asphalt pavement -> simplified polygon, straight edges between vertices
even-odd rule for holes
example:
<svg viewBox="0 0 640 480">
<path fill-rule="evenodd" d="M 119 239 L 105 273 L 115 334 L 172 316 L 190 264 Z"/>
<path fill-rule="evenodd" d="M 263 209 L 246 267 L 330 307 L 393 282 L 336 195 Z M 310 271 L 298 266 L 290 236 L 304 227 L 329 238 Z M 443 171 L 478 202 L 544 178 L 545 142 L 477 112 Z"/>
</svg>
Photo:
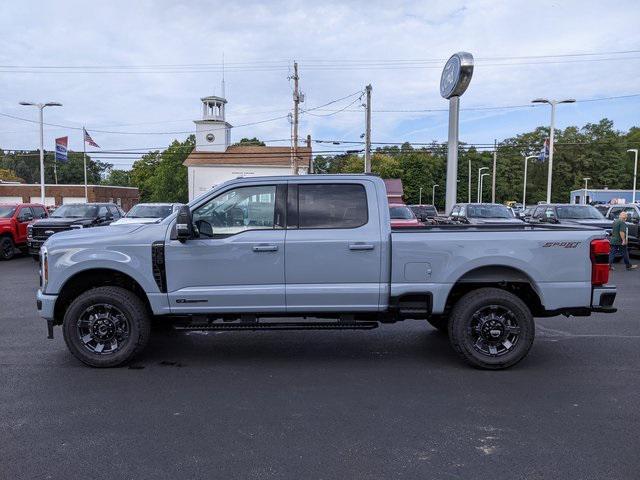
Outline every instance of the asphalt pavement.
<svg viewBox="0 0 640 480">
<path fill-rule="evenodd" d="M 513 369 L 496 372 L 476 370 L 464 365 L 451 349 L 446 338 L 424 322 L 410 321 L 366 331 L 235 332 L 183 333 L 156 331 L 145 354 L 129 367 L 101 370 L 84 367 L 67 351 L 59 327 L 54 340 L 46 340 L 46 327 L 36 311 L 37 265 L 28 257 L 0 263 L 0 479 L 328 479 L 637 479 L 640 472 L 640 271 L 626 272 L 620 267 L 612 276 L 619 289 L 616 314 L 577 318 L 537 319 L 537 337 L 529 356 Z"/>
</svg>

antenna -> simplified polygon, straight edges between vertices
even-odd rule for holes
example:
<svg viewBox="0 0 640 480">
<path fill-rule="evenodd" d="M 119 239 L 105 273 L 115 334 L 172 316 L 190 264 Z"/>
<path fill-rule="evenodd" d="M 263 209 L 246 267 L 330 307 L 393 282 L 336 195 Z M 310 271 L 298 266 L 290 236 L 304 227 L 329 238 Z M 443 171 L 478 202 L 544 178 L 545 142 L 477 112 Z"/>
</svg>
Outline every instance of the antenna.
<svg viewBox="0 0 640 480">
<path fill-rule="evenodd" d="M 224 52 L 223 50 L 222 57 L 222 72 L 221 91 L 221 97 L 226 99 L 225 92 L 225 82 L 224 69 L 225 65 L 224 58 Z"/>
</svg>

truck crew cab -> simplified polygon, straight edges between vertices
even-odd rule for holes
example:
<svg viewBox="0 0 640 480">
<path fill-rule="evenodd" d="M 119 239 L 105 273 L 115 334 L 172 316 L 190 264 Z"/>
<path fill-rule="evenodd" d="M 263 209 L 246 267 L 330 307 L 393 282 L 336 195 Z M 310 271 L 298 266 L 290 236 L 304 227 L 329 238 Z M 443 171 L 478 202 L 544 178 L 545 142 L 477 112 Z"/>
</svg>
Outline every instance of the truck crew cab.
<svg viewBox="0 0 640 480">
<path fill-rule="evenodd" d="M 307 175 L 242 178 L 223 183 L 157 224 L 119 226 L 64 232 L 50 237 L 41 249 L 41 283 L 36 302 L 53 338 L 54 325 L 61 325 L 67 346 L 74 355 L 88 366 L 103 367 L 121 366 L 143 350 L 149 339 L 151 321 L 169 321 L 182 330 L 339 329 L 367 329 L 405 319 L 424 319 L 448 334 L 453 348 L 471 365 L 491 369 L 507 368 L 524 358 L 533 343 L 535 329 L 533 317 L 561 314 L 588 315 L 593 311 L 612 312 L 616 288 L 607 284 L 609 244 L 601 230 L 575 226 L 567 227 L 519 225 L 453 225 L 391 228 L 385 187 L 382 179 L 368 175 Z"/>
<path fill-rule="evenodd" d="M 0 259 L 8 260 L 14 257 L 17 249 L 27 252 L 27 235 L 28 227 L 34 220 L 48 217 L 46 210 L 41 204 L 0 204 Z"/>
</svg>

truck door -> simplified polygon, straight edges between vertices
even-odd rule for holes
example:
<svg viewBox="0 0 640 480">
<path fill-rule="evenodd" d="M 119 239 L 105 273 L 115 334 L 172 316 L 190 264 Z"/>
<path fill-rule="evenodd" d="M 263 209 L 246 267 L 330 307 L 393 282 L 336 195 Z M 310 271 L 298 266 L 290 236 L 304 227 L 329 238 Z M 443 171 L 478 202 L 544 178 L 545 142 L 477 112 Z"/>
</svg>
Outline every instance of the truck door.
<svg viewBox="0 0 640 480">
<path fill-rule="evenodd" d="M 314 181 L 289 182 L 287 208 L 287 225 L 285 251 L 286 301 L 288 312 L 337 311 L 341 312 L 373 310 L 378 309 L 381 281 L 381 237 L 379 208 L 388 208 L 378 205 L 374 184 L 366 180 L 361 183 L 333 180 L 324 182 Z"/>
<path fill-rule="evenodd" d="M 170 307 L 173 313 L 204 312 L 218 313 L 233 312 L 258 312 L 285 311 L 284 262 L 284 207 L 286 182 L 280 184 L 264 184 L 232 186 L 192 210 L 193 220 L 199 231 L 199 237 L 182 243 L 176 240 L 167 240 L 165 247 L 166 279 Z"/>
<path fill-rule="evenodd" d="M 34 218 L 31 208 L 27 206 L 23 206 L 17 214 L 16 230 L 16 242 L 21 244 L 26 242 L 27 238 L 27 232 L 28 224 L 32 222 Z"/>
</svg>

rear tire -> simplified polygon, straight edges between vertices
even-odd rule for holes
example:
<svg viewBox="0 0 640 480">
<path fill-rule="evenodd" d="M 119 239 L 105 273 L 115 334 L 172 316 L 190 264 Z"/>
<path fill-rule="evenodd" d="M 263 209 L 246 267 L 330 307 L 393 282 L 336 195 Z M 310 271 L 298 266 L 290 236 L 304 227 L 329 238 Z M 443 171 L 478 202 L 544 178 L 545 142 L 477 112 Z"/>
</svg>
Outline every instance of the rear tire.
<svg viewBox="0 0 640 480">
<path fill-rule="evenodd" d="M 467 363 L 479 368 L 495 370 L 511 367 L 520 361 L 528 354 L 535 336 L 535 325 L 533 317 L 528 307 L 520 298 L 509 292 L 495 288 L 482 288 L 464 295 L 453 307 L 449 325 L 449 338 L 454 349 Z"/>
<path fill-rule="evenodd" d="M 5 237 L 0 238 L 0 259 L 7 260 L 12 259 L 15 255 L 16 250 L 12 238 L 8 236 L 3 236 Z"/>
<path fill-rule="evenodd" d="M 75 357 L 87 365 L 94 367 L 114 367 L 123 365 L 130 361 L 146 347 L 150 334 L 150 319 L 145 305 L 141 299 L 131 291 L 118 287 L 98 287 L 85 292 L 76 298 L 67 309 L 63 322 L 63 335 L 68 348 Z"/>
</svg>

